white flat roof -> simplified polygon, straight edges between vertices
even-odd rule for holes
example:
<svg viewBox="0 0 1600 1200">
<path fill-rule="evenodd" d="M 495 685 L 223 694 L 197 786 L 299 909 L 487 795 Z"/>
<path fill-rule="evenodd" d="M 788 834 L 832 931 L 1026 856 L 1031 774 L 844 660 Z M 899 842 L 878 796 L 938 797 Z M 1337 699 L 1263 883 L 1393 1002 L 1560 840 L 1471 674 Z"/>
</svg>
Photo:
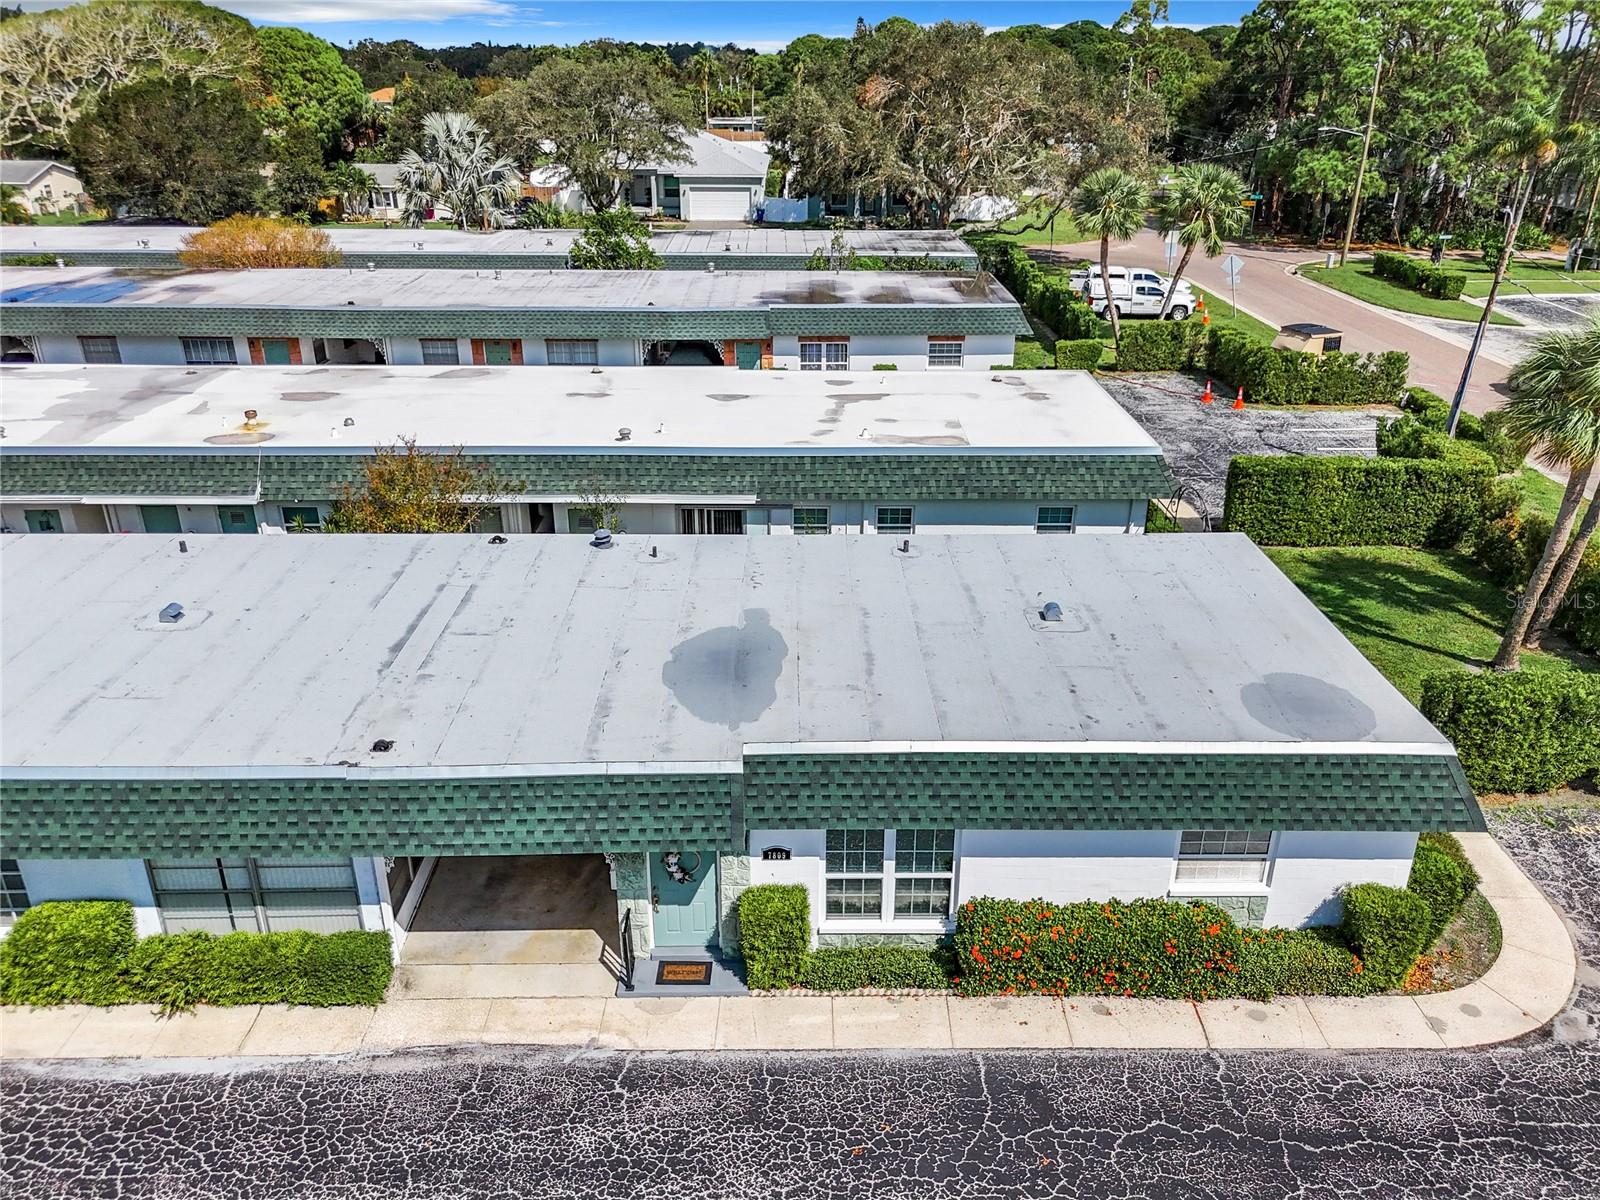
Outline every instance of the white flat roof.
<svg viewBox="0 0 1600 1200">
<path fill-rule="evenodd" d="M 558 269 L 489 269 L 424 268 L 168 271 L 106 267 L 7 267 L 0 271 L 0 304 L 79 305 L 120 307 L 149 305 L 311 309 L 568 309 L 684 311 L 762 309 L 778 306 L 911 306 L 1016 305 L 1009 293 L 991 278 L 950 272 L 806 271 L 593 271 Z"/>
<path fill-rule="evenodd" d="M 808 257 L 817 249 L 830 250 L 836 235 L 859 254 L 887 257 L 933 256 L 974 258 L 976 253 L 953 232 L 943 230 L 834 230 L 763 228 L 683 229 L 655 233 L 650 244 L 662 255 L 740 254 Z M 360 227 L 323 229 L 341 252 L 358 259 L 361 253 L 565 254 L 582 231 L 575 229 L 503 230 L 486 233 L 452 230 Z M 23 226 L 0 226 L 0 252 L 16 254 L 103 251 L 167 253 L 178 251 L 184 238 L 199 227 L 130 225 Z"/>
<path fill-rule="evenodd" d="M 608 551 L 575 537 L 521 535 L 494 546 L 485 536 L 7 536 L 0 543 L 0 700 L 4 766 L 46 774 L 208 771 L 341 773 L 348 766 L 469 775 L 738 763 L 745 751 L 944 750 L 1452 753 L 1447 742 L 1244 536 L 1055 537 L 968 535 L 912 538 L 844 537 L 623 537 Z M 1065 610 L 1062 622 L 1041 621 L 1040 608 L 1053 599 Z M 172 601 L 186 609 L 176 625 L 156 617 Z"/>
<path fill-rule="evenodd" d="M 1161 454 L 1156 442 L 1085 372 L 1047 371 L 992 374 L 968 371 L 850 373 L 743 371 L 712 367 L 404 367 L 382 366 L 222 367 L 22 365 L 0 367 L 0 414 L 6 450 L 211 450 L 210 438 L 241 433 L 245 410 L 254 409 L 264 449 L 365 451 L 405 435 L 425 445 L 489 449 L 609 450 L 630 453 L 673 450 L 874 453 L 948 451 Z"/>
</svg>

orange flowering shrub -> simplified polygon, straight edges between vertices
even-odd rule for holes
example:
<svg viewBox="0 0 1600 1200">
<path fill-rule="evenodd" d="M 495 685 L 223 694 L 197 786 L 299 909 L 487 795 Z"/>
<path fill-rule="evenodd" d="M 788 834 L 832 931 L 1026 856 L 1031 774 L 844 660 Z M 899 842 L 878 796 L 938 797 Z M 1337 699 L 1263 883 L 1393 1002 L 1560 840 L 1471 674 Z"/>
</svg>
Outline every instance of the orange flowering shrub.
<svg viewBox="0 0 1600 1200">
<path fill-rule="evenodd" d="M 966 995 L 1009 994 L 1094 994 L 1203 1000 L 1238 993 L 1239 958 L 1243 943 L 1240 930 L 1221 908 L 1211 904 L 1155 900 L 1088 902 L 1060 905 L 1042 901 L 1014 901 L 979 898 L 963 904 L 956 917 L 957 990 Z"/>
</svg>

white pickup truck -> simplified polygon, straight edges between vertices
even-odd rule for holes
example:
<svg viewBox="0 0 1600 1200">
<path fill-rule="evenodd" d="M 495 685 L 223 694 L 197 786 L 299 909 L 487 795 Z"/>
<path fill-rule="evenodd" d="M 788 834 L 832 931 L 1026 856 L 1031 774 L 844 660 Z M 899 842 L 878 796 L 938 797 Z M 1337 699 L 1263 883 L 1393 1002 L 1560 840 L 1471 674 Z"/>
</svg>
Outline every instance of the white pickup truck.
<svg viewBox="0 0 1600 1200">
<path fill-rule="evenodd" d="M 1110 266 L 1110 294 L 1120 317 L 1156 317 L 1160 315 L 1171 280 L 1150 269 Z M 1106 292 L 1098 266 L 1074 270 L 1069 276 L 1072 286 L 1083 294 L 1097 315 L 1105 316 L 1107 307 Z M 1170 319 L 1184 320 L 1195 310 L 1197 298 L 1187 281 L 1179 281 L 1166 314 Z"/>
</svg>

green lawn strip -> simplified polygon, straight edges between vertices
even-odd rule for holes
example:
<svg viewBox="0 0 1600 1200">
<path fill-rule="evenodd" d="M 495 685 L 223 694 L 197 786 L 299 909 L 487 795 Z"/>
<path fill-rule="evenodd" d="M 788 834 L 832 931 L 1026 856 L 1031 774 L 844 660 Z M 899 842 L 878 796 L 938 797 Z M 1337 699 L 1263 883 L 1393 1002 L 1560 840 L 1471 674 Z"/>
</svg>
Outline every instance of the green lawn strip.
<svg viewBox="0 0 1600 1200">
<path fill-rule="evenodd" d="M 1082 240 L 1077 231 L 1070 212 L 1061 212 L 1055 217 L 1053 231 L 1047 222 L 1044 229 L 1017 232 L 1023 226 L 1039 223 L 1049 212 L 1049 207 L 1034 206 L 996 228 L 988 236 L 998 237 L 1024 246 L 1055 246 L 1064 248 Z"/>
<path fill-rule="evenodd" d="M 53 214 L 36 214 L 31 224 L 41 226 L 57 226 L 104 223 L 106 219 L 105 214 L 95 213 L 80 214 L 72 211 Z"/>
<path fill-rule="evenodd" d="M 1419 969 L 1411 977 L 1423 985 L 1407 989 L 1410 993 L 1446 991 L 1465 986 L 1479 978 L 1494 964 L 1502 948 L 1503 933 L 1497 913 L 1481 892 L 1474 890 L 1435 944 L 1419 959 Z"/>
<path fill-rule="evenodd" d="M 1204 299 L 1207 313 L 1211 317 L 1210 328 L 1234 330 L 1245 334 L 1269 346 L 1279 333 L 1278 329 L 1254 317 L 1240 309 L 1235 316 L 1229 298 L 1195 287 L 1195 292 Z"/>
<path fill-rule="evenodd" d="M 1475 322 L 1481 317 L 1482 307 L 1460 300 L 1446 300 L 1430 297 L 1373 274 L 1371 264 L 1352 262 L 1343 267 L 1301 266 L 1300 273 L 1304 276 L 1364 302 L 1401 312 L 1471 322 Z M 1516 326 L 1522 323 L 1497 311 L 1491 317 L 1491 324 Z"/>
<path fill-rule="evenodd" d="M 1525 465 L 1522 469 L 1524 491 L 1523 512 L 1539 512 L 1552 521 L 1556 518 L 1564 491 L 1564 485 L 1531 465 Z M 1581 519 L 1588 506 L 1588 500 L 1579 505 L 1577 520 Z"/>
<path fill-rule="evenodd" d="M 1386 547 L 1272 548 L 1264 551 L 1395 686 L 1414 703 L 1419 700 L 1423 675 L 1438 671 L 1486 666 L 1497 650 L 1511 606 L 1510 598 L 1486 579 L 1468 556 L 1455 552 Z M 1523 670 L 1600 670 L 1600 663 L 1584 655 L 1568 657 L 1546 652 L 1523 652 Z"/>
</svg>

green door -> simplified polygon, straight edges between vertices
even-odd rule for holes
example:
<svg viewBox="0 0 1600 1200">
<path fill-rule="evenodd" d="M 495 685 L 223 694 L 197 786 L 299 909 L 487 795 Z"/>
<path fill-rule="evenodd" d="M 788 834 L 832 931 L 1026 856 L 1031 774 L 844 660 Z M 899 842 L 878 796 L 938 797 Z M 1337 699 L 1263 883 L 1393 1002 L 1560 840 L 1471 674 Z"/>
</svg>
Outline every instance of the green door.
<svg viewBox="0 0 1600 1200">
<path fill-rule="evenodd" d="M 736 341 L 735 346 L 735 358 L 738 369 L 745 370 L 753 370 L 760 369 L 761 363 L 761 346 L 760 342 L 744 341 Z"/>
<path fill-rule="evenodd" d="M 25 511 L 25 519 L 30 532 L 38 533 L 61 532 L 62 527 L 60 511 L 55 509 L 30 509 Z"/>
<path fill-rule="evenodd" d="M 658 852 L 651 860 L 652 898 L 654 902 L 654 939 L 656 946 L 664 948 L 703 948 L 716 945 L 716 853 L 687 850 Z M 678 867 L 687 877 L 674 879 L 668 855 L 678 853 Z"/>
<path fill-rule="evenodd" d="M 229 534 L 253 534 L 258 532 L 257 521 L 254 506 L 218 506 L 218 516 L 221 532 Z"/>
<path fill-rule="evenodd" d="M 264 364 L 270 365 L 291 365 L 290 344 L 287 339 L 269 338 L 261 341 Z"/>
<path fill-rule="evenodd" d="M 486 340 L 484 344 L 484 356 L 486 365 L 513 365 L 511 341 L 506 340 Z"/>
<path fill-rule="evenodd" d="M 177 533 L 182 532 L 177 506 L 157 505 L 145 505 L 140 507 L 145 533 Z"/>
</svg>

